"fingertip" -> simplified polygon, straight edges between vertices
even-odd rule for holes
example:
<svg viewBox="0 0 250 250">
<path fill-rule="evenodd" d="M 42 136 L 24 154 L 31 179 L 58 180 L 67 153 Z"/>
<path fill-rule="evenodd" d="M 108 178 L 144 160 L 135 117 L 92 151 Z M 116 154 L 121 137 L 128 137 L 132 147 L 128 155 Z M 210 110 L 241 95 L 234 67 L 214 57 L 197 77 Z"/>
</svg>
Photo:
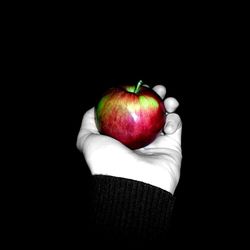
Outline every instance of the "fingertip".
<svg viewBox="0 0 250 250">
<path fill-rule="evenodd" d="M 172 97 L 167 97 L 169 98 L 166 98 L 164 102 L 167 112 L 171 113 L 173 112 L 178 108 L 179 104 L 179 103 L 176 98 Z"/>
<path fill-rule="evenodd" d="M 166 94 L 166 87 L 162 85 L 157 85 L 152 88 L 163 100 Z"/>
</svg>

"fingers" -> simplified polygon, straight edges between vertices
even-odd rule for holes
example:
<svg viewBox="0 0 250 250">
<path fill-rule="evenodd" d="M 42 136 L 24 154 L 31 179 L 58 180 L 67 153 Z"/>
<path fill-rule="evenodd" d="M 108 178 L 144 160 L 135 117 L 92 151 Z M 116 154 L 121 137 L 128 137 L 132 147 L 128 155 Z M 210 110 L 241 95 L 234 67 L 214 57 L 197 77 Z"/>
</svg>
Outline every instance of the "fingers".
<svg viewBox="0 0 250 250">
<path fill-rule="evenodd" d="M 179 104 L 179 103 L 176 99 L 172 97 L 169 97 L 164 100 L 164 103 L 167 113 L 172 113 L 174 114 L 168 114 L 167 116 L 167 120 L 164 128 L 164 132 L 167 134 L 172 134 L 176 132 L 177 130 L 177 129 L 181 128 L 181 121 L 180 116 L 174 113 L 177 108 L 178 108 Z M 162 85 L 156 85 L 153 89 L 163 100 L 166 94 L 166 88 Z M 179 138 L 181 135 L 181 129 L 179 131 Z"/>
<path fill-rule="evenodd" d="M 166 94 L 166 88 L 162 85 L 157 85 L 152 88 L 163 100 Z"/>
<path fill-rule="evenodd" d="M 179 103 L 176 99 L 172 97 L 169 97 L 164 100 L 164 102 L 165 106 L 168 113 L 173 113 L 178 108 L 179 104 Z M 163 100 L 165 98 L 166 94 L 166 90 L 165 86 L 161 85 L 157 85 L 152 88 Z"/>
</svg>

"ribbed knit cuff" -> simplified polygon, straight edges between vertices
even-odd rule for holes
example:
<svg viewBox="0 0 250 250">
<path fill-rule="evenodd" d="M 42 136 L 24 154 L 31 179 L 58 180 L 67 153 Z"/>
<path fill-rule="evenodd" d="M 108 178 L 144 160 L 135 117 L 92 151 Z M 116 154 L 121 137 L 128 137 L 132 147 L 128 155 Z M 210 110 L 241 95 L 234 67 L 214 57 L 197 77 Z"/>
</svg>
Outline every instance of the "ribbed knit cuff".
<svg viewBox="0 0 250 250">
<path fill-rule="evenodd" d="M 102 175 L 93 175 L 92 200 L 92 206 L 93 212 L 92 227 L 94 231 L 98 231 L 102 236 L 108 239 L 117 238 L 115 239 L 123 238 L 154 239 L 159 239 L 163 237 L 167 237 L 167 232 L 174 202 L 174 198 L 171 193 L 145 183 L 128 179 Z"/>
</svg>

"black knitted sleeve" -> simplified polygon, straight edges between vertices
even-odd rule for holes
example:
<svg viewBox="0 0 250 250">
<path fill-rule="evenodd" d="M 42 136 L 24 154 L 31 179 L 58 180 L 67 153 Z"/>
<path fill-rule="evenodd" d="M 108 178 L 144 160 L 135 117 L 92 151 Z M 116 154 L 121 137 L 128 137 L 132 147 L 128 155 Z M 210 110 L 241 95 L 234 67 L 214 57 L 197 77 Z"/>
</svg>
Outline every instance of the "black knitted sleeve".
<svg viewBox="0 0 250 250">
<path fill-rule="evenodd" d="M 138 240 L 147 241 L 162 240 L 167 239 L 169 226 L 174 202 L 174 198 L 172 194 L 154 186 L 141 182 L 128 179 L 102 175 L 95 175 L 93 178 L 91 197 L 92 197 L 91 210 L 91 218 L 90 222 L 92 235 L 98 235 L 97 239 L 100 239 L 108 241 L 120 240 L 129 241 Z"/>
</svg>

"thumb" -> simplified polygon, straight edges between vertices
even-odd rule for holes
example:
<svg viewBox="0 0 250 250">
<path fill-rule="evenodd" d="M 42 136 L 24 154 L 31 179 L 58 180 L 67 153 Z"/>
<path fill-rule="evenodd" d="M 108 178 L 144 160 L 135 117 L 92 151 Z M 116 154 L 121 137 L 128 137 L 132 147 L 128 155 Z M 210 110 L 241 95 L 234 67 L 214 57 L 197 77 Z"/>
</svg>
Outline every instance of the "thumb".
<svg viewBox="0 0 250 250">
<path fill-rule="evenodd" d="M 76 142 L 77 148 L 81 151 L 82 151 L 83 145 L 87 137 L 91 134 L 99 134 L 98 130 L 95 123 L 95 111 L 93 106 L 92 108 L 87 111 L 84 115 L 82 121 L 80 130 L 77 137 L 77 144 Z"/>
</svg>

